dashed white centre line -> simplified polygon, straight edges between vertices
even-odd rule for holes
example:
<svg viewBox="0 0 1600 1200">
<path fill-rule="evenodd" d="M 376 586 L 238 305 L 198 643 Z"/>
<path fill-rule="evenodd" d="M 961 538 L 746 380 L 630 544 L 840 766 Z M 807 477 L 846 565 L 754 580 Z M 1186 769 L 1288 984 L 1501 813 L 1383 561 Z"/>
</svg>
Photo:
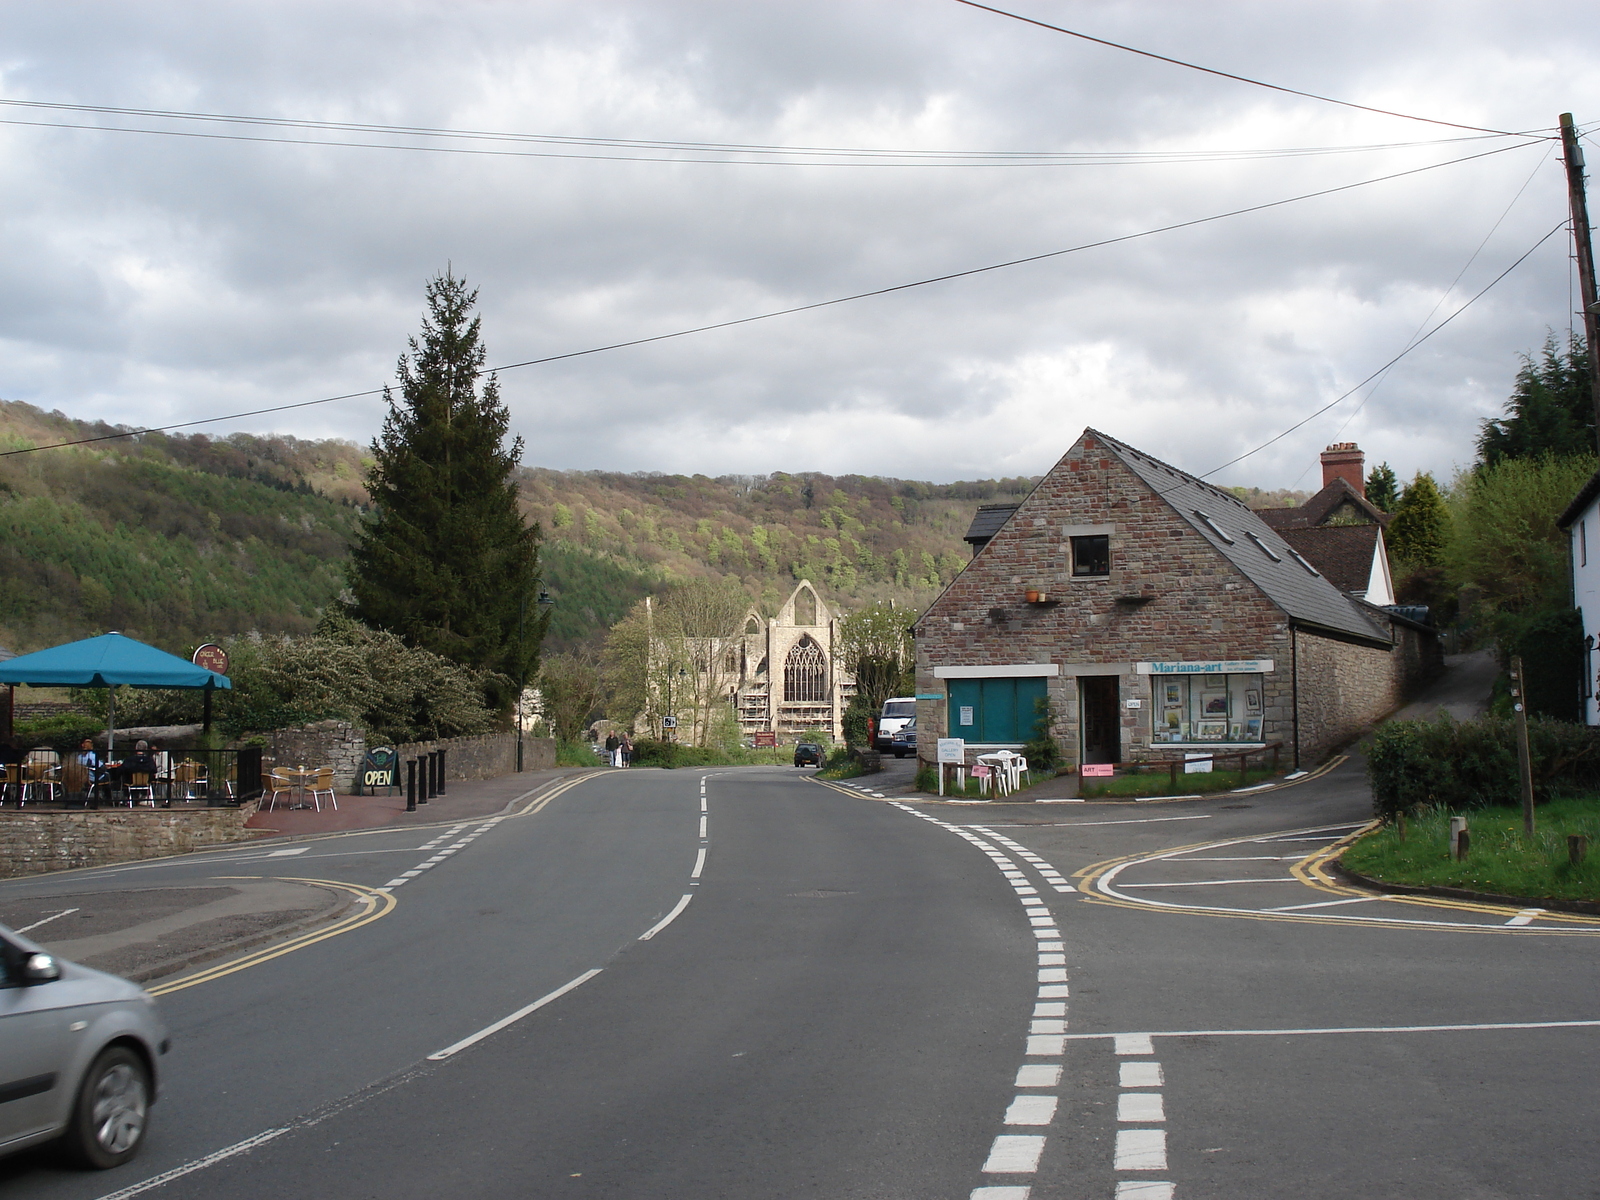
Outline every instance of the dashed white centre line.
<svg viewBox="0 0 1600 1200">
<path fill-rule="evenodd" d="M 1114 1151 L 1114 1169 L 1121 1171 L 1167 1170 L 1166 1132 L 1159 1129 L 1122 1129 L 1117 1132 Z"/>
<path fill-rule="evenodd" d="M 1043 1135 L 999 1135 L 994 1140 L 988 1157 L 981 1169 L 985 1173 L 1015 1173 L 1030 1174 L 1036 1172 L 1046 1139 Z"/>
</svg>

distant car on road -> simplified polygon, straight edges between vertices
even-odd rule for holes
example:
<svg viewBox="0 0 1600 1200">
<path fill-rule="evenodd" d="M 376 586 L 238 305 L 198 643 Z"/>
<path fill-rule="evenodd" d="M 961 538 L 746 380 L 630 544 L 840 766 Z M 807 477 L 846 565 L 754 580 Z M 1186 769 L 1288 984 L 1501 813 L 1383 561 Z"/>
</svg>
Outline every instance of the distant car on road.
<svg viewBox="0 0 1600 1200">
<path fill-rule="evenodd" d="M 796 743 L 794 757 L 794 767 L 809 766 L 823 767 L 826 756 L 822 746 L 812 743 Z"/>
<path fill-rule="evenodd" d="M 909 722 L 894 734 L 890 742 L 890 748 L 896 758 L 901 759 L 916 752 L 917 746 L 916 719 L 912 718 Z"/>
<path fill-rule="evenodd" d="M 156 1098 L 156 1059 L 168 1048 L 168 1035 L 149 994 L 130 981 L 55 958 L 19 935 L 0 926 L 0 1155 L 55 1140 L 78 1165 L 100 1169 L 115 1167 L 135 1157 L 146 1135 L 149 1107 Z"/>
</svg>

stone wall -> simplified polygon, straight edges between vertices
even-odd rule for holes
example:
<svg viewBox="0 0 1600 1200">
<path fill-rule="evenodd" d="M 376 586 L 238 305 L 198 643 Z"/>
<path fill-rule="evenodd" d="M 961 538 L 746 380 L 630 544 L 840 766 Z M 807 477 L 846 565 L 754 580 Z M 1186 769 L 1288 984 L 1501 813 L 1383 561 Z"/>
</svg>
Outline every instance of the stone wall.
<svg viewBox="0 0 1600 1200">
<path fill-rule="evenodd" d="M 236 808 L 39 811 L 0 809 L 0 877 L 14 877 L 182 854 L 210 846 L 249 840 L 258 835 L 244 824 L 256 812 L 256 803 L 252 800 Z"/>
<path fill-rule="evenodd" d="M 335 772 L 335 788 L 341 792 L 351 791 L 367 750 L 367 740 L 362 730 L 345 722 L 331 720 L 274 732 L 265 751 L 263 768 L 333 765 Z M 516 738 L 514 731 L 487 735 L 402 744 L 394 747 L 402 762 L 441 748 L 446 750 L 446 780 L 469 780 L 494 778 L 515 772 Z M 526 771 L 555 767 L 555 740 L 524 737 L 524 763 Z M 399 777 L 403 786 L 404 768 L 402 764 Z"/>
<path fill-rule="evenodd" d="M 334 787 L 339 792 L 351 791 L 367 748 L 365 733 L 360 729 L 344 721 L 327 720 L 272 732 L 263 753 L 263 774 L 275 767 L 287 768 L 332 766 L 334 770 Z"/>
<path fill-rule="evenodd" d="M 516 768 L 516 737 L 513 732 L 400 745 L 395 748 L 402 762 L 437 749 L 446 749 L 446 780 L 490 779 L 513 773 Z M 556 744 L 553 738 L 523 738 L 525 770 L 547 769 L 556 766 Z M 405 777 L 402 765 L 400 779 Z"/>
</svg>

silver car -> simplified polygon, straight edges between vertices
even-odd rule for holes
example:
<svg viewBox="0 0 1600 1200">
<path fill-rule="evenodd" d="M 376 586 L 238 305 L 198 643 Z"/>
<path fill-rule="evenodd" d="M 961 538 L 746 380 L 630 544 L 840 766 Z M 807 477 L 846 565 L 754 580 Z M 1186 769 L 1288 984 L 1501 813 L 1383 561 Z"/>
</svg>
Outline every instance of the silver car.
<svg viewBox="0 0 1600 1200">
<path fill-rule="evenodd" d="M 103 1169 L 117 1166 L 134 1157 L 144 1140 L 150 1106 L 156 1098 L 156 1059 L 168 1049 L 168 1035 L 149 993 L 127 980 L 57 959 L 19 935 L 0 926 L 0 1154 L 58 1139 L 70 1158 L 83 1166 Z"/>
</svg>

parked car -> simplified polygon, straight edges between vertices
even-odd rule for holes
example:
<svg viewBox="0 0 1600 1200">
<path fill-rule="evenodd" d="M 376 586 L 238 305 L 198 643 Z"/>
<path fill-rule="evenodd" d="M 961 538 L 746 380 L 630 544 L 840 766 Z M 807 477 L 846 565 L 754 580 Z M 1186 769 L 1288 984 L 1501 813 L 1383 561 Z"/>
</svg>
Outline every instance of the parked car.
<svg viewBox="0 0 1600 1200">
<path fill-rule="evenodd" d="M 821 768 L 824 764 L 826 756 L 822 746 L 814 743 L 796 743 L 794 757 L 794 767 L 800 767 L 809 765 Z"/>
<path fill-rule="evenodd" d="M 874 748 L 881 752 L 889 749 L 892 738 L 907 722 L 916 719 L 916 699 L 913 695 L 906 697 L 892 697 L 884 703 L 879 714 L 874 742 Z"/>
<path fill-rule="evenodd" d="M 145 1140 L 149 1111 L 157 1092 L 157 1058 L 168 1050 L 169 1039 L 152 997 L 133 982 L 53 957 L 25 938 L 0 926 L 0 1155 L 54 1140 L 80 1165 L 100 1169 L 115 1167 L 133 1158 Z"/>
<path fill-rule="evenodd" d="M 896 732 L 891 739 L 889 746 L 896 758 L 901 759 L 916 752 L 917 746 L 916 719 L 912 718 L 909 722 Z"/>
</svg>

